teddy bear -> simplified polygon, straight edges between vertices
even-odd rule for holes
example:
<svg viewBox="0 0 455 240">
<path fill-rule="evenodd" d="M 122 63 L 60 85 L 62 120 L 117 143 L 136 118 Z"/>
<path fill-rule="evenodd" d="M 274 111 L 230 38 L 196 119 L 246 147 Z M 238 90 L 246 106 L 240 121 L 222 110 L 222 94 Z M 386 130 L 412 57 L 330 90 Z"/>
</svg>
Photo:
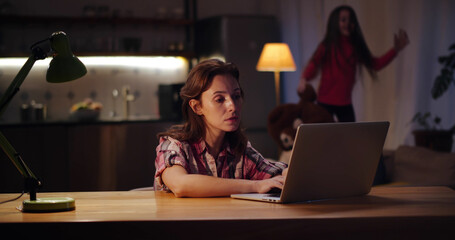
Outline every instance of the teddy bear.
<svg viewBox="0 0 455 240">
<path fill-rule="evenodd" d="M 307 123 L 321 123 L 334 122 L 333 116 L 325 109 L 315 103 L 317 95 L 311 84 L 306 84 L 305 90 L 299 94 L 300 99 L 298 103 L 290 103 L 278 105 L 269 113 L 267 121 L 267 128 L 269 134 L 279 146 L 280 154 L 279 160 L 288 164 L 290 155 L 292 149 L 297 128 L 300 124 Z"/>
</svg>

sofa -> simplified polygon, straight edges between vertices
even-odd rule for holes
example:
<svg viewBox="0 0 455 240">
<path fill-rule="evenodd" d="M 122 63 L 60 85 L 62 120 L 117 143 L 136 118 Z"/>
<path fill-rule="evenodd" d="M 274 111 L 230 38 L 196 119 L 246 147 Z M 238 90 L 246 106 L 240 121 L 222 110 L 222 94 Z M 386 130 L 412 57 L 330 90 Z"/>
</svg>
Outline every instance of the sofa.
<svg viewBox="0 0 455 240">
<path fill-rule="evenodd" d="M 455 190 L 455 153 L 436 152 L 427 148 L 402 145 L 393 151 L 384 151 L 383 156 L 383 167 L 382 165 L 383 171 L 381 171 L 382 183 L 392 185 L 432 186 L 448 186 Z"/>
</svg>

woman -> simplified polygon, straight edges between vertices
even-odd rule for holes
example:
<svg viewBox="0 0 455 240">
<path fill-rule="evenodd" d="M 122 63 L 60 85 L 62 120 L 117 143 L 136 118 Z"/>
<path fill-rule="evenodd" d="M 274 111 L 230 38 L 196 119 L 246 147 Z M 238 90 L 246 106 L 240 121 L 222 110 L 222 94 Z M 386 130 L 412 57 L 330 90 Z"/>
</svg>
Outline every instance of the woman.
<svg viewBox="0 0 455 240">
<path fill-rule="evenodd" d="M 385 54 L 379 58 L 373 57 L 365 41 L 355 13 L 351 7 L 343 5 L 338 7 L 331 12 L 329 19 L 325 37 L 316 50 L 303 72 L 298 88 L 299 93 L 303 92 L 307 81 L 314 79 L 321 70 L 321 78 L 318 90 L 318 104 L 325 108 L 341 122 L 355 122 L 355 115 L 351 97 L 353 88 L 355 83 L 356 69 L 357 65 L 361 65 L 365 67 L 372 77 L 375 78 L 376 72 L 380 70 L 393 60 L 396 56 L 405 46 L 409 44 L 409 40 L 405 31 L 400 30 L 398 34 L 394 36 L 394 46 Z"/>
<path fill-rule="evenodd" d="M 160 190 L 170 190 L 178 197 L 203 197 L 226 196 L 235 193 L 242 193 L 253 192 L 264 193 L 276 188 L 282 188 L 286 171 L 282 171 L 287 167 L 284 163 L 267 161 L 253 148 L 240 128 L 241 110 L 243 99 L 243 92 L 240 86 L 238 68 L 233 64 L 213 59 L 201 62 L 192 69 L 188 76 L 186 83 L 182 88 L 180 94 L 183 101 L 182 108 L 185 124 L 171 127 L 168 131 L 159 134 L 160 140 L 157 150 L 155 181 L 155 189 Z"/>
</svg>

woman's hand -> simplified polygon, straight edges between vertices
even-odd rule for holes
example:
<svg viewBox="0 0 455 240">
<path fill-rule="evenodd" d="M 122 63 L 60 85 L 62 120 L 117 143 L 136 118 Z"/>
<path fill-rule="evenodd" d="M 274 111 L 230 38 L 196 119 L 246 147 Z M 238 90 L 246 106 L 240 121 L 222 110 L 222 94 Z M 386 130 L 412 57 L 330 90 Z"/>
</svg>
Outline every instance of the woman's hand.
<svg viewBox="0 0 455 240">
<path fill-rule="evenodd" d="M 253 192 L 262 193 L 266 193 L 273 189 L 273 188 L 277 188 L 281 189 L 283 188 L 284 180 L 285 178 L 281 175 L 280 175 L 273 177 L 273 178 L 261 180 L 255 182 L 255 186 L 256 190 Z"/>
<path fill-rule="evenodd" d="M 398 33 L 394 35 L 394 47 L 397 52 L 401 51 L 401 50 L 409 44 L 409 39 L 407 34 L 405 30 L 400 29 Z"/>
<path fill-rule="evenodd" d="M 282 189 L 284 182 L 284 178 L 282 174 L 269 179 L 259 180 L 234 179 L 222 178 L 198 174 L 188 174 L 186 170 L 180 165 L 175 165 L 165 169 L 162 174 L 162 182 L 173 192 L 176 197 L 207 197 L 228 196 L 235 193 L 250 193 L 255 192 L 260 193 L 264 193 L 268 192 L 274 188 Z"/>
</svg>

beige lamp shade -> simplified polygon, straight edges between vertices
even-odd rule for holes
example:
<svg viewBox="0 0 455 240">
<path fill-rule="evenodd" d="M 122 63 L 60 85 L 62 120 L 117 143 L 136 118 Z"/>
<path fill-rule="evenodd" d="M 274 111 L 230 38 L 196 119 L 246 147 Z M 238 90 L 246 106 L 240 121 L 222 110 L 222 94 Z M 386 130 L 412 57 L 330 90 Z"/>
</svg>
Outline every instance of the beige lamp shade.
<svg viewBox="0 0 455 240">
<path fill-rule="evenodd" d="M 295 63 L 288 45 L 285 43 L 266 43 L 264 46 L 258 62 L 256 68 L 259 71 L 270 71 L 274 72 L 291 71 L 295 71 L 296 69 Z"/>
<path fill-rule="evenodd" d="M 257 71 L 269 71 L 274 72 L 275 84 L 275 88 L 276 102 L 278 106 L 280 103 L 280 72 L 287 71 L 295 71 L 296 67 L 289 47 L 286 43 L 266 43 L 264 46 L 258 62 L 256 67 Z"/>
</svg>

